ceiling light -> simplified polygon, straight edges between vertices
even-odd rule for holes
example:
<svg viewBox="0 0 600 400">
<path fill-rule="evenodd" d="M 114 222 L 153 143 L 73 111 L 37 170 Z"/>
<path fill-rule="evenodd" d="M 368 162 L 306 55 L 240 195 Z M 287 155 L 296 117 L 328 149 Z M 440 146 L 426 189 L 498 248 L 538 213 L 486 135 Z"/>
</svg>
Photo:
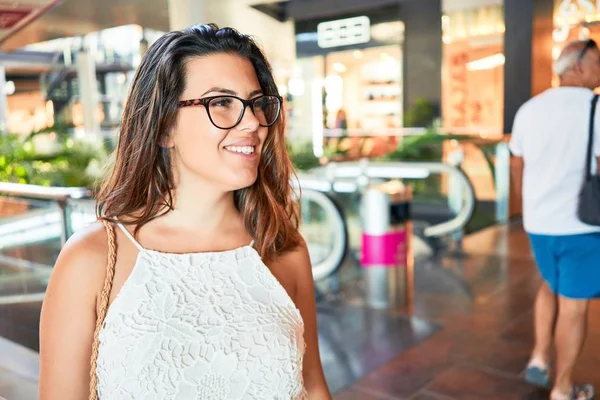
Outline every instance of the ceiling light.
<svg viewBox="0 0 600 400">
<path fill-rule="evenodd" d="M 347 67 L 343 64 L 339 62 L 337 62 L 333 64 L 333 70 L 339 73 L 343 73 L 347 71 Z"/>
<path fill-rule="evenodd" d="M 505 64 L 505 58 L 504 54 L 498 53 L 496 54 L 469 62 L 466 65 L 466 69 L 470 71 L 483 70 L 492 69 Z"/>
</svg>

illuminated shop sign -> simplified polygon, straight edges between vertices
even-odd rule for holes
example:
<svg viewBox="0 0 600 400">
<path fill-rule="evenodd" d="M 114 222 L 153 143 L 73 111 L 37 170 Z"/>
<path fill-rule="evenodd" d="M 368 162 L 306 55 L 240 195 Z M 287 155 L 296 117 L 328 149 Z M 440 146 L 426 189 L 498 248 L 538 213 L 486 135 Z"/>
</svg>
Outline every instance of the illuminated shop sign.
<svg viewBox="0 0 600 400">
<path fill-rule="evenodd" d="M 319 48 L 327 48 L 365 43 L 370 42 L 370 21 L 368 17 L 364 16 L 350 18 L 330 21 L 320 23 L 317 28 L 317 36 Z"/>
<path fill-rule="evenodd" d="M 572 27 L 585 22 L 597 21 L 600 10 L 600 0 L 557 0 L 556 14 L 554 23 L 555 27 L 553 34 L 553 39 L 557 42 L 565 42 L 569 36 L 570 31 Z"/>
</svg>

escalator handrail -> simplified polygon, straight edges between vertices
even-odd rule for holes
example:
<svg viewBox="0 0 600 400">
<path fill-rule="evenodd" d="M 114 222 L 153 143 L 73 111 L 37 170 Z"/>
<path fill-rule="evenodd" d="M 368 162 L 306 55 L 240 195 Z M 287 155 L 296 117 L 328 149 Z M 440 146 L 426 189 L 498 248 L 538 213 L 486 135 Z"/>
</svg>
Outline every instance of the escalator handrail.
<svg viewBox="0 0 600 400">
<path fill-rule="evenodd" d="M 316 203 L 325 211 L 328 217 L 328 225 L 335 232 L 334 237 L 334 241 L 329 251 L 328 256 L 318 262 L 313 262 L 312 268 L 314 281 L 319 281 L 333 274 L 342 266 L 348 250 L 349 244 L 349 236 L 347 222 L 341 207 L 328 193 L 316 190 L 306 188 L 295 185 L 296 193 L 301 195 L 303 198 Z"/>
<path fill-rule="evenodd" d="M 461 185 L 465 194 L 462 207 L 455 217 L 447 221 L 427 227 L 424 232 L 425 237 L 439 237 L 462 231 L 471 218 L 475 208 L 475 194 L 473 186 L 464 172 L 458 167 L 442 162 L 371 162 L 365 159 L 359 162 L 331 162 L 325 168 L 325 177 L 310 172 L 299 176 L 300 186 L 326 192 L 335 190 L 335 180 L 351 178 L 359 182 L 363 179 L 424 179 L 432 173 L 447 173 L 455 177 Z"/>
</svg>

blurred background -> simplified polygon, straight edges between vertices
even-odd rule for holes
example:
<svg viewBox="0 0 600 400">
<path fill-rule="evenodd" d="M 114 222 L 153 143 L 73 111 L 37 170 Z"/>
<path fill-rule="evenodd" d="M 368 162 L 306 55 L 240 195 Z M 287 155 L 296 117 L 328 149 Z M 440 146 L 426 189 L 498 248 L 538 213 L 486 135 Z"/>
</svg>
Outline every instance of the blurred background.
<svg viewBox="0 0 600 400">
<path fill-rule="evenodd" d="M 527 317 L 538 279 L 519 221 L 521 209 L 511 191 L 511 159 L 506 145 L 517 108 L 532 96 L 558 84 L 550 66 L 566 41 L 579 38 L 600 39 L 600 2 L 587 0 L 168 0 L 2 0 L 0 6 L 0 395 L 10 400 L 36 398 L 39 312 L 52 266 L 65 239 L 93 218 L 94 186 L 116 143 L 121 115 L 133 75 L 146 49 L 165 32 L 200 22 L 229 26 L 256 37 L 271 63 L 287 115 L 287 144 L 303 190 L 301 229 L 309 244 L 318 294 L 321 348 L 328 383 L 340 399 L 410 398 L 414 399 L 485 398 L 485 390 L 497 384 L 510 395 L 536 395 L 536 391 L 519 383 L 519 373 L 527 358 L 531 326 Z M 366 274 L 361 249 L 365 225 L 365 193 L 373 185 L 393 181 L 396 199 L 385 198 L 393 216 L 384 229 L 407 231 L 406 253 L 396 269 L 405 276 L 405 285 L 396 289 L 406 301 L 384 298 L 376 308 L 374 302 L 391 280 Z M 484 389 L 462 386 L 457 373 L 478 378 Z M 404 356 L 402 365 L 420 364 L 416 371 L 385 366 Z M 464 349 L 477 338 L 487 345 L 469 352 Z M 504 354 L 493 353 L 499 343 L 512 349 Z M 449 356 L 448 361 L 438 360 L 432 353 Z"/>
</svg>

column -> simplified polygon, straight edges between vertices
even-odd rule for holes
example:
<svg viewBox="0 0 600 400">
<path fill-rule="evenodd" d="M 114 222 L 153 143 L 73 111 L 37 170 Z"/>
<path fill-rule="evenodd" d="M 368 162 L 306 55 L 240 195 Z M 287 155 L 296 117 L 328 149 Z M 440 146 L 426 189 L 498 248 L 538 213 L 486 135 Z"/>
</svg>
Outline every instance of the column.
<svg viewBox="0 0 600 400">
<path fill-rule="evenodd" d="M 504 133 L 509 135 L 512 131 L 514 118 L 520 106 L 532 97 L 551 87 L 552 71 L 552 39 L 554 4 L 554 0 L 504 0 L 505 16 L 505 38 L 504 42 L 505 54 L 504 85 Z M 497 154 L 502 164 L 495 167 L 501 181 L 497 181 L 498 199 L 501 203 L 497 204 L 497 219 L 505 219 L 521 213 L 521 205 L 515 195 L 513 184 L 510 180 L 511 175 L 511 164 L 507 149 L 503 149 L 501 154 Z M 509 193 L 508 200 L 506 194 L 507 189 Z"/>
<path fill-rule="evenodd" d="M 540 93 L 551 86 L 552 72 L 552 40 L 554 0 L 504 0 L 505 16 L 505 35 L 504 46 L 505 50 L 504 89 L 504 133 L 510 133 L 516 113 L 521 105 L 535 95 Z"/>
<path fill-rule="evenodd" d="M 196 24 L 214 22 L 207 19 L 208 4 L 208 0 L 168 0 L 169 20 L 169 25 L 171 30 L 180 30 Z M 227 6 L 222 1 L 221 2 L 221 6 Z M 234 12 L 235 10 L 230 11 Z"/>
<path fill-rule="evenodd" d="M 76 65 L 80 97 L 83 111 L 84 129 L 86 135 L 96 134 L 100 134 L 100 124 L 97 112 L 98 108 L 98 90 L 96 76 L 96 67 L 94 57 L 86 50 L 82 50 L 77 54 Z"/>
<path fill-rule="evenodd" d="M 405 37 L 403 47 L 403 111 L 409 110 L 419 98 L 423 98 L 433 105 L 437 110 L 438 114 L 441 101 L 441 75 L 442 53 L 442 6 L 440 0 L 408 0 L 400 3 L 400 16 L 405 25 Z"/>
</svg>

